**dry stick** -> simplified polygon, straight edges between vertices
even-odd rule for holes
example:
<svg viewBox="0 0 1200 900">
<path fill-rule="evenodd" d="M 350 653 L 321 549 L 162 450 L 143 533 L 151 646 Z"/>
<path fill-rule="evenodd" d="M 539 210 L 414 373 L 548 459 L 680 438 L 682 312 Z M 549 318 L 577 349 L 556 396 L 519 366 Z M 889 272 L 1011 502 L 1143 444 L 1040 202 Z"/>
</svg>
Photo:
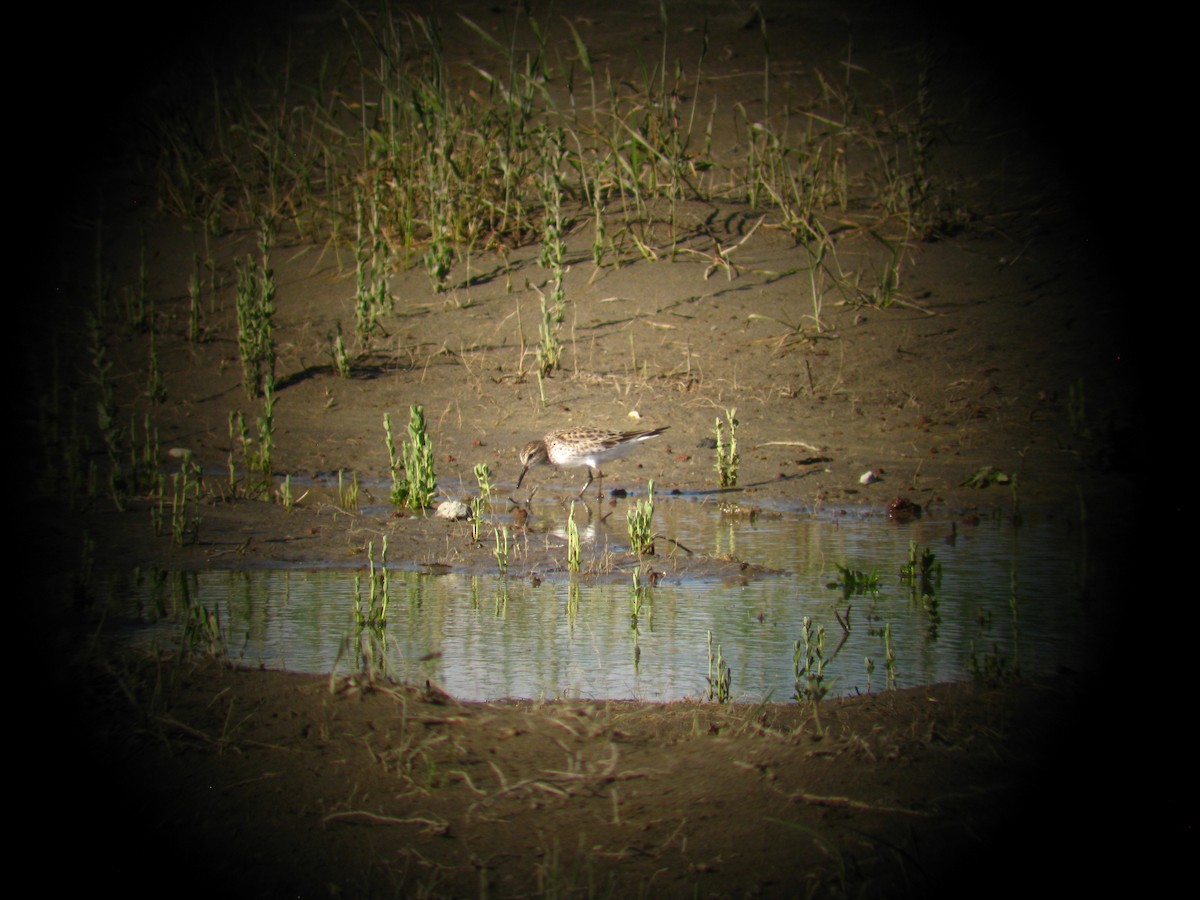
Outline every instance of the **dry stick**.
<svg viewBox="0 0 1200 900">
<path fill-rule="evenodd" d="M 235 789 L 251 784 L 275 778 L 280 777 L 282 773 L 274 772 L 267 772 L 260 776 L 242 780 L 226 786 L 222 788 L 222 792 L 226 793 Z"/>
<path fill-rule="evenodd" d="M 718 246 L 721 256 L 727 259 L 727 257 L 746 243 L 762 224 L 767 215 L 762 215 L 754 224 L 744 236 L 735 244 L 727 250 L 723 250 Z"/>
<path fill-rule="evenodd" d="M 694 555 L 695 551 L 684 545 L 675 539 L 658 534 L 655 534 L 655 539 L 662 537 L 670 543 L 683 551 L 689 555 Z"/>
<path fill-rule="evenodd" d="M 449 823 L 441 821 L 423 818 L 398 818 L 379 815 L 365 810 L 356 810 L 339 813 L 334 813 L 327 816 L 322 820 L 323 824 L 342 822 L 349 824 L 388 825 L 423 825 L 432 832 L 438 834 L 449 833 Z"/>
<path fill-rule="evenodd" d="M 690 248 L 680 248 L 681 252 L 692 253 L 711 260 L 710 264 L 705 270 L 704 279 L 708 280 L 712 273 L 719 268 L 724 268 L 730 281 L 739 270 L 737 266 L 729 258 L 731 254 L 742 246 L 750 238 L 767 217 L 764 215 L 758 219 L 748 232 L 735 244 L 726 249 L 721 246 L 720 242 L 713 238 L 715 250 L 712 255 Z"/>
<path fill-rule="evenodd" d="M 688 821 L 687 816 L 680 820 L 679 824 L 673 832 L 662 842 L 661 847 L 664 850 L 670 846 L 686 825 Z M 680 853 L 686 852 L 687 840 L 687 836 L 684 834 L 680 847 Z"/>
<path fill-rule="evenodd" d="M 502 794 L 516 791 L 523 788 L 528 787 L 550 793 L 562 798 L 570 797 L 570 793 L 542 780 L 530 778 L 516 783 L 506 790 L 493 795 L 493 799 L 500 797 Z"/>
<path fill-rule="evenodd" d="M 542 769 L 545 773 L 568 779 L 576 780 L 586 778 L 596 778 L 600 780 L 611 779 L 619 758 L 619 751 L 616 744 L 610 742 L 611 757 L 602 763 L 593 764 L 601 766 L 601 771 L 588 774 L 557 771 Z"/>
<path fill-rule="evenodd" d="M 928 309 L 914 302 L 907 301 L 899 297 L 894 297 L 889 301 L 893 304 L 906 307 L 917 311 L 931 317 L 939 316 L 943 313 Z"/>
<path fill-rule="evenodd" d="M 820 448 L 803 441 L 767 441 L 757 446 L 799 446 L 814 452 L 821 452 Z"/>
<path fill-rule="evenodd" d="M 809 794 L 805 792 L 796 792 L 788 796 L 789 802 L 800 800 L 813 805 L 890 813 L 896 813 L 923 817 L 927 817 L 930 813 L 898 807 L 870 804 L 844 797 Z"/>
<path fill-rule="evenodd" d="M 580 736 L 579 732 L 574 729 L 564 722 L 556 718 L 549 718 L 548 721 L 552 724 L 556 725 L 567 731 L 578 739 Z"/>
<path fill-rule="evenodd" d="M 472 809 L 477 805 L 488 805 L 492 801 L 527 788 L 534 789 L 553 794 L 564 799 L 572 796 L 570 791 L 556 786 L 550 781 L 555 780 L 565 784 L 589 781 L 607 782 L 649 777 L 645 772 L 627 772 L 616 775 L 611 774 L 618 761 L 618 751 L 613 744 L 613 755 L 604 763 L 604 771 L 597 773 L 577 773 L 552 770 L 542 770 L 555 778 L 551 780 L 528 778 L 509 784 L 501 771 L 494 762 L 489 761 L 500 782 L 500 789 L 477 804 L 473 804 Z"/>
<path fill-rule="evenodd" d="M 486 792 L 476 787 L 468 774 L 462 770 L 449 770 L 447 774 L 459 776 L 466 784 L 469 790 L 478 795 L 486 797 Z"/>
</svg>

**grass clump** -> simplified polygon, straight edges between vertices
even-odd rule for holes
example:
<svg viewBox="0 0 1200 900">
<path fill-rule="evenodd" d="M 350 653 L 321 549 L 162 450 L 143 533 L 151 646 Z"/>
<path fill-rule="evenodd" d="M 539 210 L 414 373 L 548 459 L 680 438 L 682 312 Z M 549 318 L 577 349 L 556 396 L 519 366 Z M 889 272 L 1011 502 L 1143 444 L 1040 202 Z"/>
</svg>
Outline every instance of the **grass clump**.
<svg viewBox="0 0 1200 900">
<path fill-rule="evenodd" d="M 448 291 L 456 264 L 476 250 L 501 252 L 540 241 L 542 265 L 552 274 L 548 306 L 561 322 L 565 237 L 578 222 L 593 223 L 592 258 L 596 265 L 676 255 L 702 233 L 681 210 L 682 201 L 747 203 L 806 246 L 829 239 L 821 217 L 839 219 L 838 239 L 885 224 L 906 241 L 932 238 L 948 228 L 946 192 L 939 183 L 934 156 L 938 126 L 927 58 L 917 55 L 915 88 L 896 91 L 847 59 L 840 80 L 814 71 L 794 103 L 772 103 L 773 66 L 765 19 L 761 19 L 761 93 L 722 112 L 717 95 L 706 99 L 707 29 L 697 58 L 688 66 L 668 58 L 673 24 L 660 7 L 661 51 L 640 77 L 626 78 L 598 68 L 575 21 L 564 20 L 568 34 L 553 35 L 551 26 L 520 6 L 506 40 L 459 13 L 457 21 L 485 46 L 479 61 L 453 73 L 439 17 L 386 10 L 376 17 L 354 11 L 343 20 L 353 45 L 353 70 L 364 74 L 351 86 L 332 82 L 327 64 L 309 74 L 286 66 L 253 92 L 216 78 L 208 101 L 175 104 L 176 113 L 154 121 L 160 206 L 209 236 L 260 222 L 289 223 L 307 242 L 352 252 L 356 268 L 356 334 L 365 343 L 377 330 L 379 313 L 391 308 L 385 279 L 390 264 L 424 266 L 434 292 Z M 733 149 L 713 148 L 716 121 L 722 114 L 732 116 L 738 135 Z M 899 275 L 895 264 L 880 282 L 878 301 L 889 304 Z M 573 43 L 570 64 L 555 53 L 557 36 Z"/>
<path fill-rule="evenodd" d="M 879 578 L 877 570 L 873 569 L 869 572 L 851 568 L 847 565 L 835 564 L 839 574 L 839 580 L 828 586 L 841 589 L 845 598 L 867 595 L 877 596 L 879 591 Z"/>
<path fill-rule="evenodd" d="M 355 575 L 354 586 L 354 615 L 357 629 L 369 628 L 381 632 L 387 625 L 387 612 L 390 601 L 390 580 L 386 560 L 388 547 L 386 534 L 382 540 L 380 559 L 377 564 L 374 555 L 374 541 L 368 542 L 368 584 L 369 592 L 365 603 L 363 602 L 360 573 Z"/>
<path fill-rule="evenodd" d="M 340 509 L 350 511 L 357 510 L 359 506 L 359 485 L 356 471 L 352 472 L 348 481 L 345 476 L 344 470 L 338 469 L 338 504 Z"/>
<path fill-rule="evenodd" d="M 495 530 L 495 541 L 494 556 L 497 562 L 499 572 L 503 575 L 507 573 L 509 560 L 510 538 L 509 530 L 507 526 L 501 526 Z"/>
<path fill-rule="evenodd" d="M 391 428 L 390 414 L 384 413 L 384 424 L 392 481 L 391 500 L 394 505 L 423 510 L 432 505 L 436 487 L 436 476 L 431 442 L 427 430 L 423 405 L 412 405 L 410 409 L 409 436 L 398 455 Z"/>
<path fill-rule="evenodd" d="M 706 679 L 708 684 L 708 700 L 723 704 L 731 701 L 732 677 L 731 669 L 723 657 L 719 643 L 714 653 L 712 631 L 707 633 L 708 655 L 708 674 Z"/>
<path fill-rule="evenodd" d="M 655 554 L 655 542 L 653 530 L 654 500 L 654 484 L 652 480 L 648 484 L 646 500 L 638 500 L 628 516 L 627 523 L 631 551 L 640 556 Z"/>
<path fill-rule="evenodd" d="M 254 498 L 265 498 L 270 496 L 272 491 L 272 461 L 274 429 L 274 410 L 275 396 L 272 385 L 268 382 L 264 399 L 263 413 L 256 421 L 256 434 L 252 435 L 243 413 L 239 410 L 230 411 L 228 423 L 231 447 L 228 458 L 229 486 L 234 497 L 238 495 L 235 456 L 235 449 L 240 450 L 242 465 L 245 473 L 244 496 Z"/>
<path fill-rule="evenodd" d="M 715 420 L 716 452 L 716 460 L 715 467 L 718 474 L 718 482 L 721 487 L 729 487 L 736 486 L 738 479 L 738 469 L 740 458 L 737 448 L 736 430 L 738 423 L 735 408 L 726 411 L 726 417 L 729 431 L 728 442 L 725 441 L 722 424 L 719 417 Z"/>
<path fill-rule="evenodd" d="M 900 568 L 900 578 L 902 583 L 909 586 L 912 593 L 924 597 L 933 596 L 941 585 L 943 572 L 942 565 L 930 548 L 920 548 L 916 541 L 910 541 L 907 561 Z"/>
<path fill-rule="evenodd" d="M 805 616 L 802 621 L 802 638 L 794 643 L 793 666 L 795 682 L 793 699 L 811 705 L 815 725 L 818 736 L 824 734 L 820 718 L 820 705 L 831 687 L 825 683 L 824 667 L 826 662 L 824 655 L 825 631 L 824 626 L 814 625 L 811 617 Z"/>
<path fill-rule="evenodd" d="M 568 539 L 567 556 L 567 564 L 569 572 L 579 572 L 581 561 L 581 546 L 578 528 L 574 515 L 575 503 L 572 501 L 567 524 L 567 535 Z"/>
<path fill-rule="evenodd" d="M 491 480 L 492 474 L 490 468 L 487 463 L 478 463 L 473 468 L 473 472 L 476 478 L 480 493 L 479 496 L 483 499 L 490 499 L 494 491 L 494 486 Z"/>
<path fill-rule="evenodd" d="M 273 333 L 276 285 L 270 263 L 265 230 L 260 237 L 260 259 L 257 263 L 249 254 L 238 262 L 238 277 L 236 299 L 238 331 L 238 346 L 242 364 L 244 390 L 250 399 L 257 399 L 270 393 L 274 385 L 276 354 Z"/>
<path fill-rule="evenodd" d="M 351 379 L 353 372 L 353 367 L 351 359 L 344 342 L 341 324 L 339 320 L 334 330 L 328 333 L 327 338 L 329 344 L 327 351 L 332 363 L 334 370 L 341 379 Z"/>
</svg>

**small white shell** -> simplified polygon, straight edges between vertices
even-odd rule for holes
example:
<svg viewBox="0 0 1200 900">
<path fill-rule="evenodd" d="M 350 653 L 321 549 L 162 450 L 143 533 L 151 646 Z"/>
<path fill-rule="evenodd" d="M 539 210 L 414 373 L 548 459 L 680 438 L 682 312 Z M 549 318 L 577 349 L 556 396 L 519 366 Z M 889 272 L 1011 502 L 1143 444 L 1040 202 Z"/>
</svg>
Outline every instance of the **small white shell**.
<svg viewBox="0 0 1200 900">
<path fill-rule="evenodd" d="M 873 470 L 869 470 L 862 474 L 859 479 L 860 484 L 865 485 L 871 484 L 880 480 L 878 474 Z"/>
</svg>

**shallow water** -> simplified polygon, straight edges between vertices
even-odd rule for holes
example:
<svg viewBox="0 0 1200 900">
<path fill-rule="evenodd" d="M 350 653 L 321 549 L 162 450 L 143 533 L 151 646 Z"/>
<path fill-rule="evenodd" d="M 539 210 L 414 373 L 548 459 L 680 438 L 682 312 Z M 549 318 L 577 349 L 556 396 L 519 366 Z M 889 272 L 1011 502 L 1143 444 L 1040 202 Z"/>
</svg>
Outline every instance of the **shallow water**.
<svg viewBox="0 0 1200 900">
<path fill-rule="evenodd" d="M 662 701 L 710 695 L 710 646 L 728 665 L 733 700 L 790 699 L 796 687 L 795 644 L 803 633 L 805 616 L 824 630 L 824 681 L 830 696 L 972 678 L 972 671 L 999 664 L 1029 675 L 1082 666 L 1088 625 L 1081 604 L 1082 534 L 1063 520 L 1027 518 L 1019 527 L 998 518 L 958 528 L 952 543 L 950 519 L 926 518 L 901 525 L 878 515 L 777 513 L 748 518 L 726 516 L 712 503 L 658 498 L 654 529 L 698 554 L 727 555 L 782 572 L 756 580 L 669 576 L 643 591 L 635 619 L 632 577 L 600 583 L 556 573 L 540 581 L 489 574 L 428 574 L 389 569 L 387 624 L 382 630 L 355 626 L 355 576 L 363 607 L 368 604 L 368 570 L 297 569 L 148 573 L 114 589 L 129 639 L 143 646 L 179 646 L 183 623 L 192 622 L 190 641 L 204 643 L 195 610 L 214 612 L 228 657 L 249 664 L 309 673 L 347 672 L 362 664 L 364 650 L 407 680 L 429 679 L 459 699 L 579 697 Z M 625 549 L 625 503 L 603 523 L 582 521 L 584 566 Z M 932 551 L 943 572 L 930 605 L 898 577 L 913 542 Z M 840 566 L 878 574 L 878 593 L 846 596 L 837 584 Z M 542 531 L 530 539 L 557 543 L 566 521 L 565 509 L 536 508 Z M 660 538 L 660 555 L 673 546 Z"/>
</svg>

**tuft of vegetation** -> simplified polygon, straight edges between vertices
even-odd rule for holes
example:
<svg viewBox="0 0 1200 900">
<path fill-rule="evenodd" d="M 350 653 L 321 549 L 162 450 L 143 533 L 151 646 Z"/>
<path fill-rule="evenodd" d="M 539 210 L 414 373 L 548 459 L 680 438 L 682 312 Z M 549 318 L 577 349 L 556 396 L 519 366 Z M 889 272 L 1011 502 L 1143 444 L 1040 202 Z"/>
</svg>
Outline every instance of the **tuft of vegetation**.
<svg viewBox="0 0 1200 900">
<path fill-rule="evenodd" d="M 716 460 L 715 467 L 718 474 L 718 482 L 721 487 L 729 487 L 736 486 L 738 479 L 738 469 L 740 458 L 737 447 L 736 430 L 738 423 L 736 416 L 736 408 L 726 410 L 726 417 L 729 431 L 728 442 L 725 441 L 722 424 L 719 416 L 715 421 L 716 449 Z"/>
<path fill-rule="evenodd" d="M 652 480 L 648 482 L 646 499 L 637 501 L 634 508 L 630 510 L 627 520 L 627 527 L 630 540 L 630 550 L 638 556 L 652 556 L 655 552 L 655 536 L 653 530 L 654 500 L 654 484 Z"/>
<path fill-rule="evenodd" d="M 351 473 L 350 482 L 346 482 L 344 470 L 338 469 L 338 504 L 341 509 L 349 511 L 357 510 L 359 505 L 359 487 L 357 473 Z"/>
<path fill-rule="evenodd" d="M 717 645 L 714 653 L 712 631 L 707 633 L 708 655 L 708 672 L 707 676 L 708 690 L 707 698 L 710 702 L 715 701 L 722 704 L 729 702 L 731 698 L 732 680 L 732 674 L 731 669 L 723 657 L 720 644 Z"/>
<path fill-rule="evenodd" d="M 830 689 L 830 685 L 825 682 L 824 668 L 826 661 L 824 657 L 824 647 L 825 631 L 824 626 L 814 624 L 811 617 L 805 616 L 802 621 L 802 638 L 795 642 L 793 656 L 794 688 L 793 699 L 808 703 L 812 709 L 817 735 L 821 736 L 824 732 L 820 718 L 820 705 Z"/>
<path fill-rule="evenodd" d="M 423 510 L 432 505 L 436 489 L 436 477 L 432 446 L 427 430 L 423 405 L 412 405 L 410 409 L 410 419 L 408 427 L 408 437 L 399 454 L 396 449 L 391 427 L 390 414 L 384 413 L 384 424 L 392 481 L 391 500 L 394 505 Z"/>
<path fill-rule="evenodd" d="M 974 641 L 969 642 L 968 667 L 974 681 L 992 686 L 996 686 L 1014 680 L 1019 676 L 1019 671 L 1013 661 L 1005 654 L 1000 651 L 997 644 L 993 643 L 992 650 L 979 655 Z"/>
<path fill-rule="evenodd" d="M 993 466 L 984 466 L 979 469 L 968 478 L 962 482 L 960 486 L 982 489 L 994 484 L 1001 485 L 1007 485 L 1013 482 L 1013 478 L 1007 473 Z"/>
<path fill-rule="evenodd" d="M 489 499 L 494 491 L 494 487 L 491 481 L 492 474 L 490 468 L 487 463 L 478 463 L 473 468 L 473 472 L 476 478 L 480 493 L 480 498 L 485 499 Z"/>
<path fill-rule="evenodd" d="M 272 231 L 288 223 L 309 243 L 355 259 L 355 333 L 364 347 L 381 330 L 380 317 L 392 309 L 386 280 L 392 267 L 424 266 L 435 293 L 451 290 L 455 265 L 466 259 L 468 286 L 472 251 L 498 252 L 540 242 L 540 262 L 550 275 L 546 307 L 552 324 L 563 322 L 567 233 L 588 222 L 596 267 L 700 252 L 733 278 L 730 251 L 679 211 L 682 201 L 747 204 L 809 251 L 815 283 L 813 324 L 819 332 L 821 294 L 832 283 L 849 302 L 886 306 L 899 302 L 900 268 L 913 243 L 957 230 L 962 221 L 935 166 L 937 123 L 928 59 L 917 59 L 915 88 L 899 94 L 847 60 L 839 79 L 813 71 L 801 105 L 771 103 L 772 59 L 765 19 L 759 19 L 763 38 L 761 104 L 736 102 L 727 111 L 703 97 L 707 36 L 695 61 L 671 63 L 671 22 L 661 8 L 662 45 L 654 66 L 638 78 L 620 81 L 594 65 L 586 40 L 572 21 L 563 20 L 575 49 L 570 69 L 556 64 L 550 25 L 521 10 L 505 40 L 460 14 L 457 19 L 485 44 L 493 64 L 450 78 L 442 25 L 436 16 L 387 11 L 375 18 L 355 11 L 345 20 L 360 78 L 353 86 L 330 83 L 328 67 L 306 75 L 288 65 L 254 92 L 217 78 L 209 102 L 175 103 L 175 113 L 154 120 L 159 208 L 187 221 L 206 239 L 235 227 Z M 847 276 L 837 259 L 838 243 L 857 236 L 878 237 L 889 249 L 881 275 L 865 290 Z M 734 150 L 714 151 L 713 136 L 721 115 L 731 116 L 738 135 Z M 540 363 L 546 375 L 556 364 L 549 344 Z M 97 297 L 109 293 L 98 266 Z M 895 103 L 878 102 L 880 91 L 891 91 Z M 711 253 L 690 245 L 714 242 Z"/>
<path fill-rule="evenodd" d="M 183 612 L 183 622 L 181 648 L 184 655 L 199 655 L 211 658 L 224 658 L 226 654 L 226 634 L 221 625 L 219 611 L 199 602 L 195 597 L 195 574 L 181 571 L 178 575 L 179 604 Z"/>
<path fill-rule="evenodd" d="M 567 567 L 570 572 L 579 572 L 581 559 L 581 547 L 578 526 L 574 517 L 575 505 L 574 500 L 570 507 L 567 525 Z"/>
<path fill-rule="evenodd" d="M 328 333 L 327 338 L 328 344 L 327 353 L 331 359 L 334 370 L 340 378 L 347 379 L 351 378 L 353 373 L 353 365 L 345 344 L 343 336 L 341 323 L 339 320 L 333 330 Z"/>
<path fill-rule="evenodd" d="M 272 384 L 268 383 L 263 406 L 263 413 L 256 421 L 256 433 L 252 435 L 243 414 L 239 409 L 229 413 L 229 431 L 231 447 L 228 458 L 229 486 L 232 496 L 238 495 L 235 457 L 235 449 L 239 450 L 245 475 L 243 495 L 250 498 L 267 498 L 271 496 L 273 483 L 272 462 L 274 427 L 274 409 L 275 397 Z"/>
<path fill-rule="evenodd" d="M 867 595 L 877 596 L 879 591 L 879 577 L 877 571 L 873 569 L 868 573 L 861 570 L 848 568 L 850 566 L 834 563 L 839 575 L 839 580 L 827 586 L 841 589 L 845 598 Z"/>
<path fill-rule="evenodd" d="M 892 690 L 896 689 L 897 685 L 896 654 L 891 638 L 891 628 L 890 623 L 885 624 L 883 635 L 886 669 L 886 683 L 887 689 Z"/>
<path fill-rule="evenodd" d="M 497 562 L 498 567 L 500 574 L 506 574 L 508 569 L 509 557 L 509 531 L 507 526 L 502 526 L 495 530 L 495 541 L 494 556 Z"/>
<path fill-rule="evenodd" d="M 369 628 L 380 632 L 387 626 L 387 612 L 390 601 L 390 577 L 386 562 L 388 545 L 386 534 L 382 539 L 380 556 L 377 564 L 374 555 L 374 542 L 370 541 L 367 548 L 368 566 L 367 578 L 368 584 L 368 596 L 363 603 L 360 572 L 355 574 L 354 585 L 354 614 L 356 626 L 359 630 Z"/>
<path fill-rule="evenodd" d="M 260 235 L 260 258 L 258 262 L 248 255 L 238 262 L 238 279 L 236 297 L 238 332 L 238 346 L 242 364 L 243 386 L 249 399 L 255 399 L 268 395 L 273 389 L 275 378 L 276 351 L 273 335 L 276 285 L 270 264 L 267 233 L 265 229 Z"/>
<path fill-rule="evenodd" d="M 935 610 L 936 594 L 942 583 L 942 566 L 930 548 L 920 548 L 916 541 L 910 541 L 907 561 L 900 567 L 900 582 L 909 587 L 913 600 L 920 599 L 928 610 L 932 605 Z"/>
<path fill-rule="evenodd" d="M 631 609 L 630 614 L 630 626 L 636 637 L 638 630 L 639 620 L 647 601 L 647 586 L 641 581 L 641 566 L 635 566 L 632 575 L 632 588 L 630 598 Z"/>
</svg>

